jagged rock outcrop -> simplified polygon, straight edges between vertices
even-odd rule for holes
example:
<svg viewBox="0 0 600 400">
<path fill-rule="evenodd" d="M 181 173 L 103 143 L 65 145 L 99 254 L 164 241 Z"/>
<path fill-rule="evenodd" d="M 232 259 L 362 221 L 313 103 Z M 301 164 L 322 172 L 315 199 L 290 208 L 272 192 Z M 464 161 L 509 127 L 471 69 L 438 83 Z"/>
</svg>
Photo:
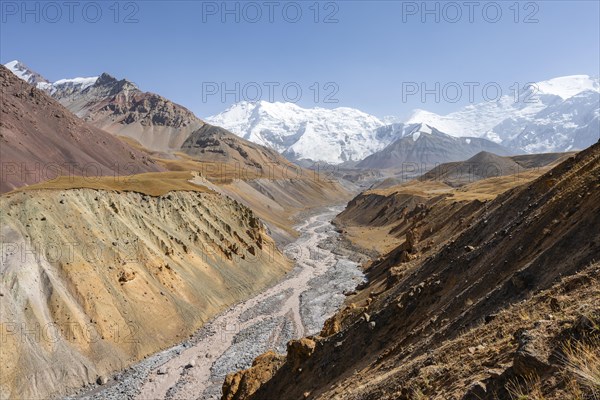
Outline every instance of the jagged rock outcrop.
<svg viewBox="0 0 600 400">
<path fill-rule="evenodd" d="M 91 124 L 114 134 L 133 138 L 148 149 L 158 151 L 169 151 L 178 150 L 191 133 L 202 126 L 203 122 L 187 109 L 157 94 L 142 91 L 132 82 L 125 79 L 119 80 L 104 72 L 93 84 L 83 88 L 79 86 L 55 85 L 51 93 L 53 97 L 75 114 Z"/>
<path fill-rule="evenodd" d="M 228 374 L 223 385 L 223 400 L 236 400 L 241 398 L 245 398 L 253 394 L 260 386 L 271 378 L 285 360 L 285 356 L 272 351 L 268 351 L 254 360 L 252 366 L 246 370 Z"/>
</svg>

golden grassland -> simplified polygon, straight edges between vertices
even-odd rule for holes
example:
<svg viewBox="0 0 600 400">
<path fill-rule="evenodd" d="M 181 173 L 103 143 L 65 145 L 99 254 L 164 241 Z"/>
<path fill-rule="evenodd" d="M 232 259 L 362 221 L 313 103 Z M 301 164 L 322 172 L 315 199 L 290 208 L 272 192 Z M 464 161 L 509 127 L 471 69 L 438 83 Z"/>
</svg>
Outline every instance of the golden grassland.
<svg viewBox="0 0 600 400">
<path fill-rule="evenodd" d="M 61 176 L 51 180 L 16 189 L 3 195 L 5 196 L 22 191 L 49 190 L 88 189 L 122 192 L 136 192 L 152 196 L 161 196 L 172 191 L 182 191 L 211 192 L 211 190 L 203 186 L 190 182 L 195 176 L 194 172 L 186 171 L 175 172 L 170 171 L 168 172 L 146 173 L 127 176 L 105 176 L 99 177 L 69 176 Z"/>
<path fill-rule="evenodd" d="M 387 196 L 394 194 L 408 194 L 422 197 L 429 198 L 441 195 L 447 195 L 458 201 L 468 201 L 479 200 L 481 201 L 492 200 L 500 194 L 515 187 L 531 182 L 551 169 L 551 166 L 530 171 L 521 172 L 517 174 L 489 178 L 473 182 L 457 188 L 454 188 L 440 181 L 433 180 L 429 181 L 414 180 L 398 185 L 383 189 L 377 189 L 365 192 Z"/>
<path fill-rule="evenodd" d="M 425 199 L 431 199 L 438 196 L 446 196 L 447 200 L 460 202 L 481 201 L 490 201 L 506 191 L 531 182 L 548 171 L 552 167 L 546 167 L 511 175 L 488 178 L 468 184 L 458 188 L 454 188 L 440 181 L 426 181 L 414 180 L 398 185 L 383 189 L 376 189 L 365 192 L 365 194 L 373 194 L 387 196 L 392 196 L 396 194 L 404 194 L 416 196 Z M 404 241 L 404 237 L 397 237 L 388 233 L 398 222 L 383 226 L 355 226 L 349 225 L 344 227 L 346 232 L 345 236 L 354 244 L 364 249 L 371 250 L 379 254 L 386 254 Z"/>
<path fill-rule="evenodd" d="M 456 189 L 452 192 L 456 200 L 463 200 L 467 201 L 478 200 L 482 201 L 487 200 L 492 200 L 500 194 L 515 187 L 526 184 L 536 179 L 551 169 L 551 167 L 546 167 L 532 171 L 521 172 L 517 174 L 498 177 L 494 177 L 471 183 L 460 188 Z"/>
</svg>

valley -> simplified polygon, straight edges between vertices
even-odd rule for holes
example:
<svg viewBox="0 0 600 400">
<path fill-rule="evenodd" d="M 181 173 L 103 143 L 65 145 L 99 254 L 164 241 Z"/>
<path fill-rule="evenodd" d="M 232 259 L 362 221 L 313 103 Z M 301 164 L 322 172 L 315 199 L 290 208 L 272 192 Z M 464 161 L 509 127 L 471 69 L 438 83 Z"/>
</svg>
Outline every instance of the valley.
<svg viewBox="0 0 600 400">
<path fill-rule="evenodd" d="M 341 37 L 399 29 L 395 24 L 334 33 L 355 6 L 362 26 L 374 12 L 400 4 L 384 2 L 367 10 L 357 1 L 336 19 L 338 3 L 314 4 L 311 35 L 318 31 L 319 43 L 293 66 L 280 54 L 282 44 L 291 45 L 278 22 L 236 35 L 242 24 L 227 27 L 184 21 L 200 3 L 186 2 L 159 10 L 161 2 L 146 2 L 138 24 L 100 29 L 86 36 L 73 35 L 73 31 L 90 29 L 86 24 L 56 25 L 56 31 L 29 25 L 30 31 L 47 34 L 48 58 L 35 40 L 22 33 L 16 55 L 27 54 L 44 75 L 15 59 L 0 66 L 0 398 L 47 400 L 325 400 L 598 400 L 600 388 L 600 80 L 570 57 L 568 68 L 540 58 L 535 82 L 493 100 L 424 105 L 407 113 L 406 93 L 393 93 L 409 79 L 441 79 L 452 75 L 452 59 L 441 55 L 463 43 L 478 47 L 470 37 L 433 51 L 421 41 L 439 37 L 440 24 L 418 37 L 420 26 L 410 25 L 411 41 L 362 40 L 342 41 Z M 385 110 L 403 101 L 393 116 L 380 117 L 342 104 L 249 100 L 227 90 L 219 102 L 197 88 L 248 87 L 237 80 L 278 77 L 301 87 L 301 77 L 326 88 L 330 84 L 363 109 Z M 480 48 L 470 60 L 461 56 L 459 65 L 482 80 L 493 71 L 506 81 L 532 72 L 519 63 L 519 74 L 486 64 Z M 143 18 L 160 16 L 160 26 L 182 7 L 191 7 L 174 29 L 144 28 Z M 317 73 L 329 56 L 339 61 L 328 78 Z M 319 26 L 319 14 L 332 7 L 335 24 Z M 305 23 L 293 24 L 297 40 L 310 41 Z M 192 44 L 181 32 L 205 32 Z M 117 13 L 138 4 L 113 4 Z M 236 79 L 234 86 L 208 79 Z M 67 39 L 53 40 L 63 30 L 71 32 Z M 345 93 L 333 78 L 346 82 Z"/>
<path fill-rule="evenodd" d="M 259 357 L 254 366 L 241 372 L 237 381 L 227 381 L 224 387 L 224 399 L 270 399 L 276 396 L 293 399 L 376 399 L 462 398 L 473 399 L 518 398 L 532 393 L 552 399 L 593 398 L 597 385 L 593 372 L 585 378 L 577 378 L 580 371 L 598 371 L 599 323 L 598 263 L 600 186 L 598 178 L 600 144 L 568 158 L 552 168 L 486 199 L 453 198 L 410 190 L 411 184 L 389 195 L 361 194 L 335 220 L 358 245 L 383 255 L 364 265 L 368 283 L 349 296 L 343 308 L 327 321 L 319 334 L 306 337 L 296 348 L 290 346 L 285 359 L 269 363 Z M 362 227 L 368 229 L 353 237 L 350 229 Z M 384 238 L 397 238 L 386 243 L 379 243 Z M 570 350 L 570 343 L 577 347 L 577 351 Z"/>
<path fill-rule="evenodd" d="M 119 193 L 95 189 L 50 190 L 28 190 L 2 196 L 3 223 L 1 232 L 3 245 L 2 294 L 12 294 L 2 302 L 3 339 L 9 345 L 2 353 L 2 364 L 11 368 L 11 373 L 2 373 L 2 388 L 6 397 L 31 398 L 63 393 L 68 388 L 92 382 L 185 338 L 226 307 L 271 285 L 292 267 L 266 232 L 266 228 L 250 210 L 236 201 L 203 188 L 196 191 L 177 191 L 155 196 L 133 192 Z M 65 214 L 73 217 L 65 222 Z"/>
<path fill-rule="evenodd" d="M 344 293 L 352 291 L 363 279 L 357 263 L 338 255 L 339 235 L 329 221 L 339 212 L 340 208 L 329 208 L 307 217 L 306 221 L 296 227 L 301 236 L 285 247 L 284 253 L 294 261 L 295 266 L 282 280 L 258 295 L 229 308 L 208 323 L 188 341 L 129 368 L 105 389 L 93 391 L 90 395 L 82 394 L 75 398 L 106 399 L 128 396 L 141 399 L 156 398 L 186 399 L 193 398 L 220 398 L 222 383 L 227 374 L 251 365 L 254 358 L 271 349 L 278 352 L 284 352 L 288 341 L 319 332 L 325 320 L 331 316 L 344 301 Z"/>
</svg>

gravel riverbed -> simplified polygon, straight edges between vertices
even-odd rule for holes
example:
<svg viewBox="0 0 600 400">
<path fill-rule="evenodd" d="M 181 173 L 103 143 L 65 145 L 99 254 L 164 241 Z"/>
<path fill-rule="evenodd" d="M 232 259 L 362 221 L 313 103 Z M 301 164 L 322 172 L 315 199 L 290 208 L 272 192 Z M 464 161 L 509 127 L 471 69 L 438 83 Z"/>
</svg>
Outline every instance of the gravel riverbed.
<svg viewBox="0 0 600 400">
<path fill-rule="evenodd" d="M 300 235 L 298 239 L 286 246 L 284 250 L 287 256 L 295 260 L 295 267 L 277 284 L 251 299 L 233 306 L 212 320 L 185 342 L 152 356 L 109 378 L 107 384 L 81 388 L 79 392 L 67 399 L 113 400 L 120 399 L 220 399 L 222 384 L 225 374 L 249 367 L 255 357 L 270 349 L 283 353 L 289 340 L 320 332 L 325 320 L 341 306 L 345 298 L 344 293 L 352 290 L 365 279 L 356 260 L 348 249 L 341 249 L 344 245 L 331 220 L 341 211 L 341 207 L 332 207 L 306 217 L 304 222 L 296 227 Z"/>
</svg>

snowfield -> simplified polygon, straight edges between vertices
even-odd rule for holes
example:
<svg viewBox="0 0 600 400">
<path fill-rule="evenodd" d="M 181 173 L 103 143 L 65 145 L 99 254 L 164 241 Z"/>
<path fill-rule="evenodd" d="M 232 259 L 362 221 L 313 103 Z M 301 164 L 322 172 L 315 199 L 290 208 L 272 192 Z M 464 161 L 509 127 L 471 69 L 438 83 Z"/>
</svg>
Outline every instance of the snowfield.
<svg viewBox="0 0 600 400">
<path fill-rule="evenodd" d="M 352 108 L 338 108 L 330 110 L 321 108 L 304 109 L 293 103 L 243 102 L 234 104 L 222 113 L 205 118 L 208 123 L 221 126 L 251 141 L 273 148 L 292 160 L 307 159 L 335 164 L 363 159 L 411 133 L 415 142 L 419 137 L 419 132 L 412 132 L 415 125 L 429 126 L 455 137 L 475 137 L 487 139 L 512 149 L 517 152 L 558 152 L 584 148 L 596 142 L 600 131 L 597 115 L 600 108 L 600 79 L 584 75 L 573 75 L 542 81 L 522 89 L 518 94 L 505 95 L 494 101 L 471 104 L 446 115 L 441 115 L 425 110 L 415 110 L 404 123 L 388 123 L 395 118 L 386 117 L 384 122 L 376 117 Z"/>
</svg>

